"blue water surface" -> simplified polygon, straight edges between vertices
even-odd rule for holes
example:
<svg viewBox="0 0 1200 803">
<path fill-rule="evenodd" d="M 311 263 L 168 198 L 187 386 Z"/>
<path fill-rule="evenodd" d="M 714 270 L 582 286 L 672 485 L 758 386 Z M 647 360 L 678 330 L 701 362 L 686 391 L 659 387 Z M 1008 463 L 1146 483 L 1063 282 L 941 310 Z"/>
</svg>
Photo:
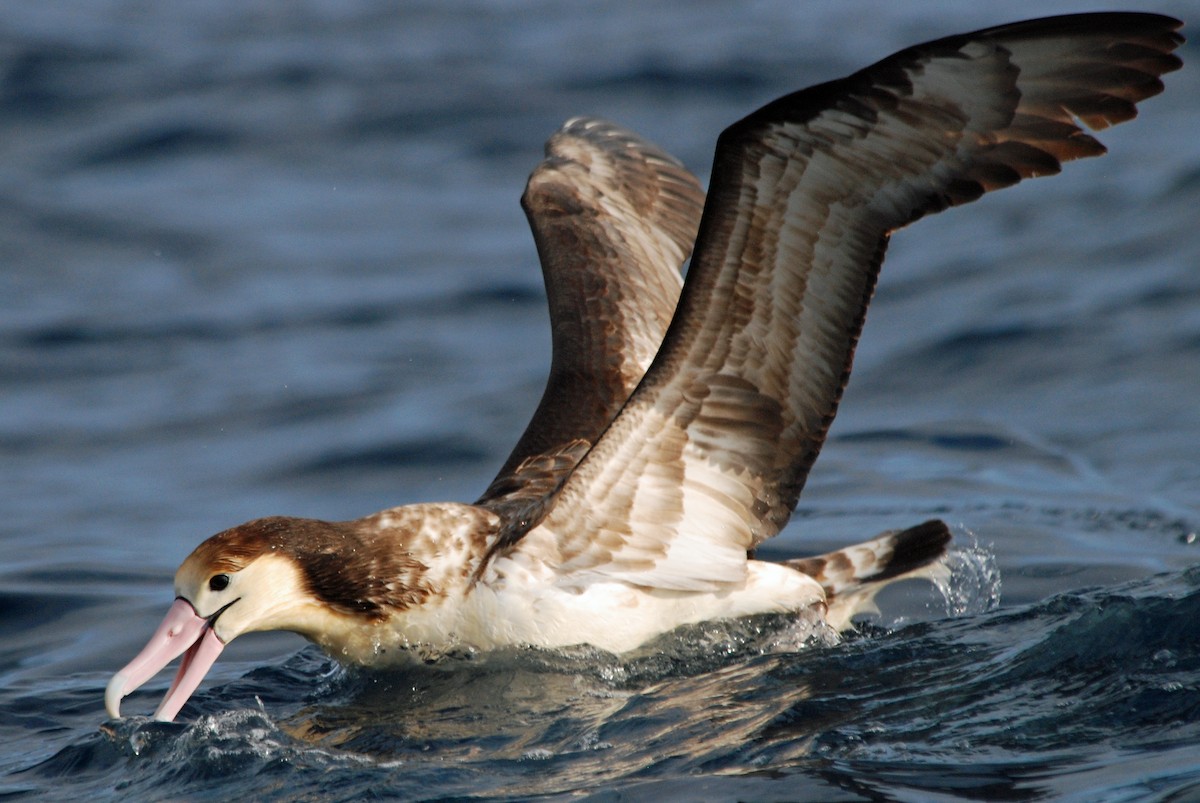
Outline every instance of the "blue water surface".
<svg viewBox="0 0 1200 803">
<path fill-rule="evenodd" d="M 955 528 L 958 572 L 943 592 L 900 587 L 883 599 L 883 615 L 837 645 L 791 642 L 788 621 L 769 618 L 686 629 L 621 659 L 590 649 L 465 654 L 384 673 L 343 670 L 294 635 L 259 635 L 235 641 L 174 725 L 105 718 L 106 680 L 138 651 L 171 602 L 174 567 L 207 534 L 270 513 L 348 519 L 404 502 L 475 498 L 507 454 L 541 394 L 550 339 L 536 255 L 517 199 L 548 135 L 570 115 L 605 115 L 656 140 L 705 177 L 719 130 L 772 97 L 852 70 L 916 41 L 1038 14 L 1098 9 L 1094 3 L 835 0 L 676 3 L 315 0 L 292 4 L 237 1 L 53 0 L 0 7 L 0 669 L 0 795 L 6 799 L 423 799 L 1162 800 L 1200 800 L 1200 461 L 1200 56 L 1194 43 L 1138 120 L 1100 134 L 1111 153 L 925 221 L 895 236 L 841 412 L 791 525 L 765 550 L 775 558 L 814 553 L 939 515 Z M 125 701 L 129 714 L 150 712 L 170 680 L 166 673 Z M 1166 0 L 1152 9 L 1200 22 L 1197 0 Z"/>
</svg>

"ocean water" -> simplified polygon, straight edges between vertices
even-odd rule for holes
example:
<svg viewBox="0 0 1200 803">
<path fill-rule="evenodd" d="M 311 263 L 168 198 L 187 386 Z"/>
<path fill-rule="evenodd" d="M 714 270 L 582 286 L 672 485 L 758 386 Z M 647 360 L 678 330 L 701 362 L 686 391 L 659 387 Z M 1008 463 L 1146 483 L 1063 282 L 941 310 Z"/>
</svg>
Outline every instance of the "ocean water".
<svg viewBox="0 0 1200 803">
<path fill-rule="evenodd" d="M 549 334 L 536 256 L 517 199 L 548 135 L 572 114 L 604 115 L 654 138 L 704 177 L 721 128 L 776 95 L 848 72 L 913 42 L 1032 15 L 1030 3 L 771 1 L 745 3 L 345 2 L 54 0 L 0 6 L 0 787 L 4 800 L 379 799 L 1200 800 L 1200 191 L 1200 56 L 1194 43 L 1138 120 L 1101 134 L 1111 153 L 919 223 L 894 238 L 843 408 L 790 527 L 765 550 L 778 557 L 817 552 L 939 515 L 955 528 L 957 573 L 942 591 L 918 585 L 888 591 L 882 614 L 839 643 L 806 644 L 778 617 L 690 628 L 622 658 L 589 649 L 464 654 L 383 673 L 344 670 L 290 634 L 248 636 L 233 643 L 175 724 L 106 719 L 102 698 L 107 679 L 140 649 L 171 602 L 175 566 L 207 534 L 269 513 L 346 519 L 405 502 L 474 498 L 504 459 L 538 400 L 548 361 Z M 125 700 L 126 714 L 149 713 L 170 680 L 168 672 Z M 1200 22 L 1200 3 L 1166 0 L 1152 9 Z M 1041 3 L 1036 14 L 1096 9 L 1091 2 Z"/>
</svg>

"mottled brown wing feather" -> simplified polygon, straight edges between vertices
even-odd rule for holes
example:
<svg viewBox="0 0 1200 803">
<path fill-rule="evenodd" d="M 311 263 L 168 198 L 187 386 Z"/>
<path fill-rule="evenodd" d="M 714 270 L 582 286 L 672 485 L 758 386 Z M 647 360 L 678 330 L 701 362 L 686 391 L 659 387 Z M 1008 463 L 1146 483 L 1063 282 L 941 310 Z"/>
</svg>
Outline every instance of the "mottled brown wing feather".
<svg viewBox="0 0 1200 803">
<path fill-rule="evenodd" d="M 699 182 L 682 164 L 653 144 L 610 122 L 588 118 L 573 118 L 547 141 L 545 159 L 532 173 L 522 199 L 542 264 L 552 327 L 552 366 L 543 397 L 521 439 L 479 502 L 501 514 L 507 524 L 506 542 L 514 540 L 539 519 L 545 502 L 618 413 L 658 351 L 683 286 L 680 269 L 691 253 L 705 197 Z"/>
<path fill-rule="evenodd" d="M 1179 68 L 1177 20 L 1144 14 L 1094 14 L 1031 21 L 948 38 L 905 50 L 855 74 L 781 98 L 728 128 L 718 140 L 710 191 L 684 292 L 662 349 L 627 405 L 564 485 L 552 511 L 520 547 L 536 549 L 564 572 L 585 571 L 659 588 L 712 588 L 742 576 L 746 551 L 778 531 L 787 520 L 835 415 L 890 232 L 928 214 L 1026 178 L 1057 172 L 1064 161 L 1103 153 L 1104 148 L 1078 125 L 1099 129 L 1135 116 L 1135 103 L 1161 91 L 1160 74 Z"/>
</svg>

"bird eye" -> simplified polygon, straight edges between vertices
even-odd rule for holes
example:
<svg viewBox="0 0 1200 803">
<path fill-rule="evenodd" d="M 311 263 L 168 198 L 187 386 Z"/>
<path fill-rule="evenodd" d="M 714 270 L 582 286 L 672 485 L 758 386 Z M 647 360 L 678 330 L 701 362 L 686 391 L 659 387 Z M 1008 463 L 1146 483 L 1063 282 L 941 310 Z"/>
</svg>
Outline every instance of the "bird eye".
<svg viewBox="0 0 1200 803">
<path fill-rule="evenodd" d="M 228 587 L 230 580 L 229 576 L 226 574 L 218 574 L 210 578 L 209 583 L 210 590 L 215 591 L 221 591 Z"/>
</svg>

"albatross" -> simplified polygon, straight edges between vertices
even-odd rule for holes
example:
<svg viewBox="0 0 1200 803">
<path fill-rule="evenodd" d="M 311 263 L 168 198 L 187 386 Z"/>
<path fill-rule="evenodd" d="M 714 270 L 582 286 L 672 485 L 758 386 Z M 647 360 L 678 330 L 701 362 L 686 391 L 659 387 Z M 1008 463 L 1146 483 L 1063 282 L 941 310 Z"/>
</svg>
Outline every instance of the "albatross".
<svg viewBox="0 0 1200 803">
<path fill-rule="evenodd" d="M 495 479 L 474 504 L 447 502 L 395 507 L 349 522 L 275 516 L 253 520 L 207 538 L 183 562 L 174 579 L 175 602 L 143 651 L 111 679 L 104 698 L 108 714 L 118 718 L 121 700 L 182 654 L 178 672 L 154 717 L 172 721 L 228 642 L 247 632 L 274 630 L 298 632 L 341 662 L 378 667 L 416 650 L 589 644 L 621 654 L 681 625 L 777 611 L 840 629 L 889 581 L 929 572 L 944 554 L 951 534 L 942 521 L 924 522 L 827 555 L 779 562 L 756 560 L 754 549 L 786 525 L 836 413 L 890 234 L 919 218 L 1106 150 L 1089 132 L 1134 118 L 1137 102 L 1163 91 L 1160 75 L 1179 68 L 1180 21 L 1147 13 L 1104 13 L 1052 17 L 985 29 L 907 48 L 851 75 L 778 98 L 730 126 L 718 137 L 707 197 L 693 174 L 659 147 L 610 122 L 575 117 L 551 137 L 522 197 L 540 257 L 552 319 L 552 362 L 546 389 L 530 423 Z"/>
</svg>

